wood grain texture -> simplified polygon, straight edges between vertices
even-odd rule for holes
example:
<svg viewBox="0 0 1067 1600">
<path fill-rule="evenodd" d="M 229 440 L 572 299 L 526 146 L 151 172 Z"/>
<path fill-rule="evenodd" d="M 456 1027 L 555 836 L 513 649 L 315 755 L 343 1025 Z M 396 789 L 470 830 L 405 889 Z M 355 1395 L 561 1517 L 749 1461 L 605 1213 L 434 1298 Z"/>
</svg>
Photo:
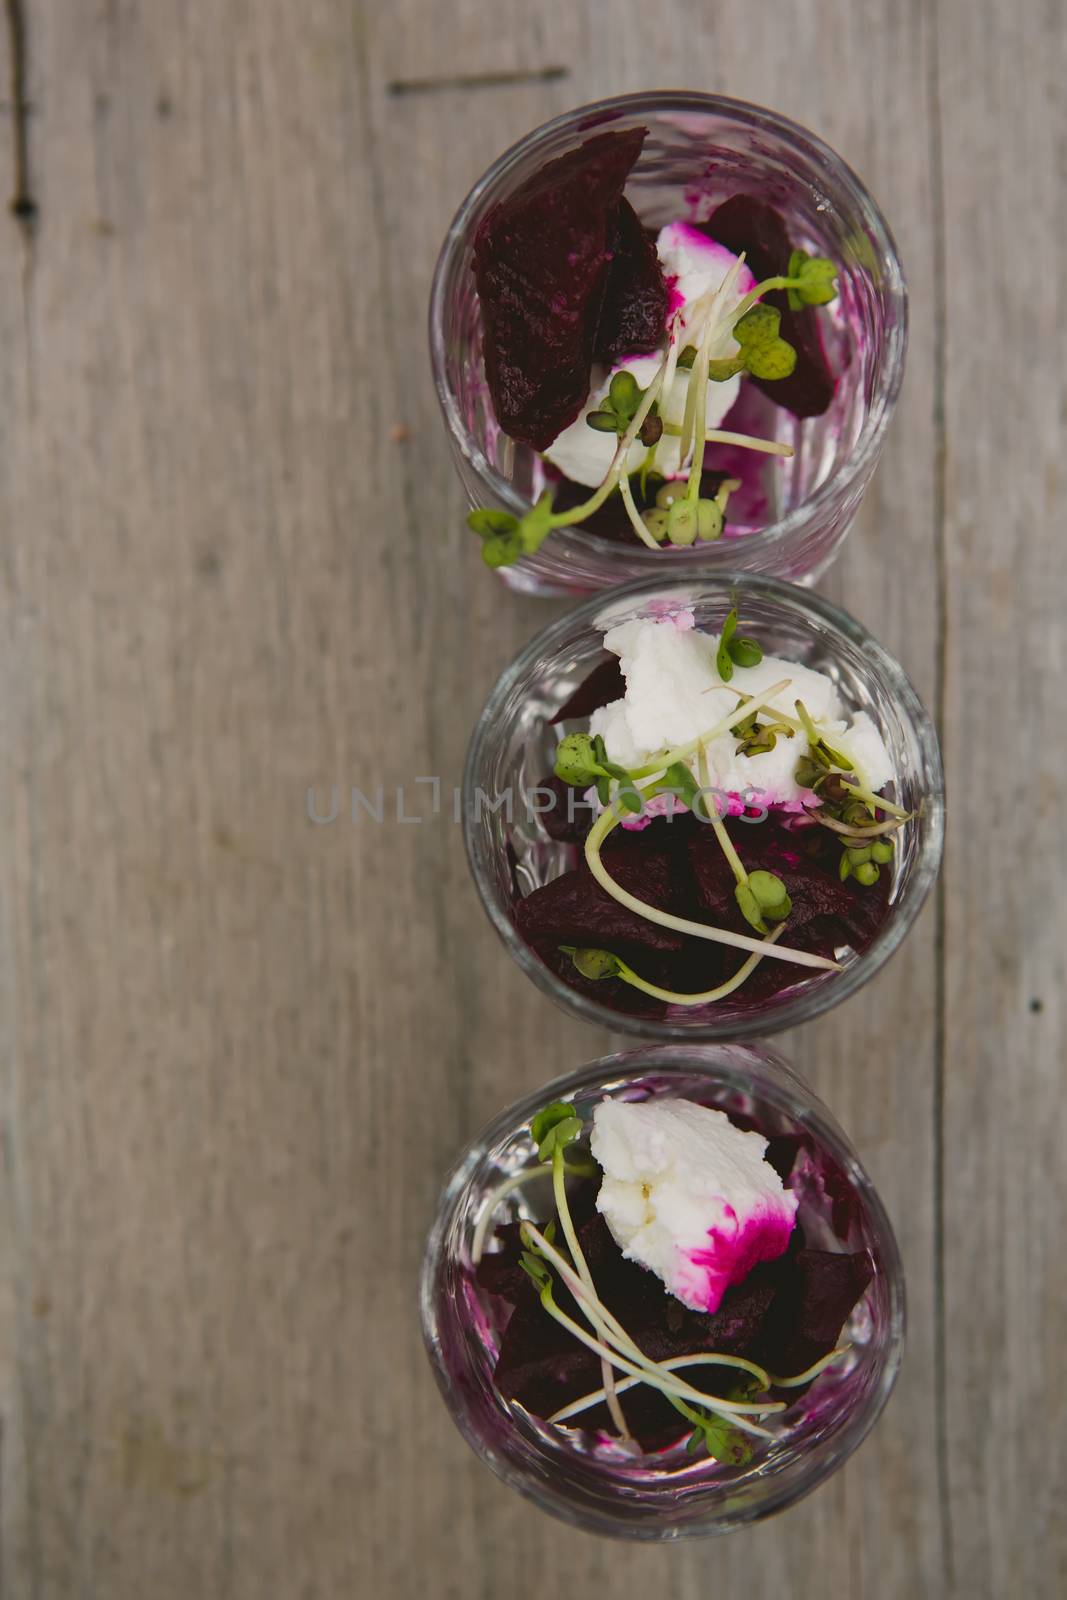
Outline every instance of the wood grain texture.
<svg viewBox="0 0 1067 1600">
<path fill-rule="evenodd" d="M 898 1225 L 911 1291 L 909 1359 L 884 1422 L 848 1467 L 800 1508 L 710 1548 L 635 1550 L 555 1529 L 558 1568 L 576 1592 L 817 1596 L 1056 1596 L 1063 1584 L 1063 1227 L 1063 909 L 1043 902 L 1055 872 L 1054 800 L 1066 772 L 1054 705 L 1067 583 L 1057 541 L 1064 383 L 1051 354 L 1062 296 L 1064 19 L 1055 0 L 1020 0 L 1004 18 L 993 0 L 798 0 L 790 6 L 662 0 L 653 18 L 636 0 L 353 4 L 25 0 L 30 188 L 40 207 L 33 230 L 0 218 L 0 338 L 7 402 L 0 417 L 0 1158 L 0 1588 L 5 1600 L 213 1600 L 534 1596 L 547 1527 L 471 1457 L 438 1404 L 419 1340 L 413 1297 L 423 1235 L 445 1167 L 486 1116 L 545 1075 L 600 1053 L 608 1041 L 549 1008 L 504 957 L 481 913 L 450 821 L 312 824 L 305 795 L 434 775 L 455 784 L 470 726 L 497 671 L 555 608 L 504 594 L 471 550 L 427 372 L 423 311 L 438 241 L 462 195 L 496 152 L 548 115 L 599 95 L 657 84 L 714 89 L 772 103 L 821 132 L 859 170 L 890 216 L 912 284 L 910 371 L 881 469 L 827 589 L 869 623 L 945 715 L 952 841 L 941 894 L 882 977 L 841 1010 L 784 1042 L 859 1145 Z M 1005 836 L 1021 770 L 1035 772 L 1026 831 Z M 0 120 L 0 178 L 16 171 L 11 109 Z"/>
</svg>

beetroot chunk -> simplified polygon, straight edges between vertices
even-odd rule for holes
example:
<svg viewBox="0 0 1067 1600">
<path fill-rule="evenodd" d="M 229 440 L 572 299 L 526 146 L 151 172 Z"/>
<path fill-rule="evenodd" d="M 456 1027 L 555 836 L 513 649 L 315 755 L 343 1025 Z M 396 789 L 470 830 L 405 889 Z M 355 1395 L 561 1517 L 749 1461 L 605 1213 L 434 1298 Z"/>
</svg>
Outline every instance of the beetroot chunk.
<svg viewBox="0 0 1067 1600">
<path fill-rule="evenodd" d="M 597 710 L 625 696 L 626 684 L 619 659 L 616 655 L 605 653 L 604 657 L 582 682 L 551 720 L 553 724 L 572 719 L 587 719 Z"/>
<path fill-rule="evenodd" d="M 618 207 L 612 257 L 607 276 L 603 307 L 596 339 L 596 359 L 611 366 L 618 357 L 652 352 L 665 334 L 668 295 L 653 236 L 647 232 L 629 202 L 623 197 Z"/>
<path fill-rule="evenodd" d="M 833 1349 L 846 1320 L 874 1275 L 868 1253 L 841 1254 L 803 1248 L 784 1261 L 774 1305 L 759 1342 L 759 1354 L 755 1359 L 779 1376 L 798 1375 Z"/>
<path fill-rule="evenodd" d="M 764 301 L 781 311 L 780 336 L 797 350 L 797 364 L 790 377 L 774 381 L 752 380 L 774 401 L 801 419 L 825 413 L 833 398 L 835 383 L 822 347 L 815 310 L 809 306 L 793 312 L 783 290 L 764 295 Z M 697 226 L 710 238 L 737 254 L 746 251 L 746 262 L 758 280 L 787 273 L 792 247 L 784 220 L 773 207 L 748 195 L 736 195 L 719 207 L 708 221 Z"/>
<path fill-rule="evenodd" d="M 485 329 L 484 356 L 489 389 L 499 425 L 512 437 L 541 451 L 577 416 L 589 392 L 592 361 L 623 188 L 648 132 L 641 128 L 598 135 L 544 167 L 485 215 L 477 230 L 474 245 L 474 269 Z"/>
<path fill-rule="evenodd" d="M 516 905 L 515 916 L 520 933 L 530 944 L 554 943 L 620 950 L 671 951 L 682 949 L 683 937 L 628 909 L 602 889 L 583 860 L 580 866 L 533 891 Z M 604 848 L 601 856 L 610 873 L 623 888 L 659 909 L 670 910 L 675 903 L 674 862 L 669 852 L 653 847 L 642 849 L 628 839 Z"/>
</svg>

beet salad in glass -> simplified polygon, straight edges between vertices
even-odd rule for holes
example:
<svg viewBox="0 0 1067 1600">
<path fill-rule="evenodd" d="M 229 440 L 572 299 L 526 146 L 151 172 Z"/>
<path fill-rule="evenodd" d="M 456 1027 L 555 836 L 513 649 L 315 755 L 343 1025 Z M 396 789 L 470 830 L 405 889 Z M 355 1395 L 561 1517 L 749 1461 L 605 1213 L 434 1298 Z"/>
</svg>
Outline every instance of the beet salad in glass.
<svg viewBox="0 0 1067 1600">
<path fill-rule="evenodd" d="M 847 1357 L 846 1323 L 874 1275 L 869 1252 L 844 1248 L 857 1209 L 845 1171 L 802 1134 L 765 1138 L 748 1117 L 681 1097 L 606 1098 L 595 1104 L 587 1123 L 569 1102 L 554 1102 L 533 1119 L 531 1131 L 545 1181 L 535 1163 L 521 1174 L 524 1217 L 493 1226 L 499 1203 L 517 1190 L 515 1178 L 485 1200 L 472 1241 L 473 1271 L 497 1333 L 494 1381 L 502 1397 L 549 1425 L 637 1455 L 685 1449 L 731 1466 L 745 1465 L 790 1423 L 790 1412 L 823 1370 Z"/>
<path fill-rule="evenodd" d="M 733 1018 L 864 952 L 887 917 L 897 848 L 911 816 L 886 793 L 897 776 L 882 733 L 868 711 L 851 709 L 831 676 L 801 662 L 767 653 L 731 609 L 718 633 L 703 632 L 685 606 L 663 614 L 627 619 L 604 633 L 604 658 L 552 719 L 559 737 L 553 771 L 541 780 L 535 825 L 567 853 L 563 872 L 522 895 L 517 879 L 512 914 L 518 933 L 565 984 L 617 1010 L 652 1019 L 714 1009 L 729 996 Z"/>
<path fill-rule="evenodd" d="M 808 253 L 791 239 L 785 218 L 757 194 L 733 194 L 701 221 L 682 215 L 656 228 L 646 227 L 624 191 L 648 132 L 639 127 L 597 134 L 535 171 L 482 217 L 473 242 L 473 267 L 482 316 L 486 380 L 498 425 L 509 438 L 540 453 L 542 493 L 524 517 L 485 507 L 469 514 L 487 565 L 502 567 L 534 553 L 555 528 L 582 526 L 593 534 L 661 550 L 719 540 L 734 505 L 753 523 L 764 498 L 761 461 L 794 454 L 766 425 L 768 403 L 802 419 L 826 413 L 836 384 L 820 334 L 819 309 L 836 299 L 836 263 Z"/>
</svg>

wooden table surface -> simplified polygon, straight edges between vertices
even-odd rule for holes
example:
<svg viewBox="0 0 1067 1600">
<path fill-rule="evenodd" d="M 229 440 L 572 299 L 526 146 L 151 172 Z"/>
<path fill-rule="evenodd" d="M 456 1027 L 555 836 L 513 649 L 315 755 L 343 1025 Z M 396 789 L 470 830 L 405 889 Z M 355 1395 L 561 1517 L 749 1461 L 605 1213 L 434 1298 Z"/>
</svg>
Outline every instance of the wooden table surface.
<svg viewBox="0 0 1067 1600">
<path fill-rule="evenodd" d="M 1067 22 L 1063 0 L 645 0 L 391 0 L 86 0 L 6 0 L 0 170 L 17 210 L 0 220 L 0 517 L 0 1579 L 4 1600 L 529 1599 L 557 1590 L 586 1596 L 1053 1597 L 1067 1584 L 1064 1016 L 1064 547 L 1062 543 Z M 551 114 L 611 92 L 660 86 L 712 89 L 769 103 L 816 129 L 858 169 L 891 218 L 911 282 L 909 373 L 879 474 L 827 588 L 898 654 L 940 720 L 950 789 L 946 871 L 907 946 L 859 997 L 783 1042 L 857 1142 L 896 1220 L 909 1278 L 910 1340 L 903 1377 L 878 1430 L 842 1472 L 788 1514 L 713 1545 L 632 1549 L 562 1529 L 501 1488 L 464 1446 L 439 1402 L 419 1340 L 414 1291 L 424 1233 L 444 1169 L 485 1117 L 544 1077 L 601 1053 L 610 1041 L 552 1009 L 506 959 L 478 905 L 451 822 L 312 825 L 307 786 L 394 784 L 419 773 L 457 782 L 468 732 L 497 671 L 559 605 L 513 598 L 479 566 L 435 409 L 423 334 L 428 283 L 442 233 L 465 190 L 501 148 Z"/>
</svg>

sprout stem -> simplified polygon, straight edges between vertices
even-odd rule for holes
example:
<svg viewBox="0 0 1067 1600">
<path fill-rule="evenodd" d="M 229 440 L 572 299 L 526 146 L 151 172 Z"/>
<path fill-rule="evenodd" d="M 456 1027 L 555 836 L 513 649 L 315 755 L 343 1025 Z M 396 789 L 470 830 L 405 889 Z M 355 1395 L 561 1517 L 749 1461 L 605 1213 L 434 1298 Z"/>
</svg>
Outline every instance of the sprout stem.
<svg viewBox="0 0 1067 1600">
<path fill-rule="evenodd" d="M 776 440 L 766 439 L 726 430 L 711 429 L 705 432 L 705 443 L 727 444 L 749 449 L 759 452 L 791 458 L 795 452 L 792 446 Z M 677 424 L 664 422 L 664 433 L 671 436 L 680 436 L 683 429 Z"/>
<path fill-rule="evenodd" d="M 748 1372 L 758 1380 L 762 1389 L 769 1389 L 774 1381 L 763 1368 L 741 1357 L 708 1353 L 695 1353 L 666 1359 L 658 1364 L 664 1371 L 673 1371 L 695 1365 L 718 1365 L 731 1367 Z M 567 1404 L 547 1419 L 551 1425 L 563 1422 L 604 1401 L 603 1390 L 593 1392 Z M 625 1378 L 617 1384 L 617 1392 L 621 1394 L 640 1383 L 641 1378 Z M 768 1412 L 785 1409 L 785 1402 L 769 1402 L 763 1409 Z M 818 1365 L 819 1369 L 833 1358 L 834 1352 Z M 793 1385 L 808 1378 L 806 1373 L 800 1380 L 789 1380 Z"/>
<path fill-rule="evenodd" d="M 731 978 L 713 989 L 700 993 L 680 993 L 659 987 L 641 978 L 624 963 L 620 962 L 619 977 L 640 991 L 670 1004 L 686 1006 L 695 1006 L 717 1001 L 726 997 L 741 986 L 760 962 L 766 952 L 750 954 Z M 784 926 L 778 925 L 768 935 L 764 943 L 771 944 L 784 932 Z"/>
<path fill-rule="evenodd" d="M 618 445 L 605 478 L 590 498 L 578 506 L 552 517 L 550 526 L 558 528 L 582 522 L 605 502 L 624 472 L 629 451 L 661 390 L 670 354 L 664 358 L 646 390 L 638 407 Z"/>
<path fill-rule="evenodd" d="M 600 1305 L 593 1279 L 580 1245 L 570 1212 L 565 1186 L 565 1167 L 562 1149 L 556 1147 L 552 1157 L 553 1189 L 557 1212 L 575 1269 L 589 1293 L 591 1302 Z M 602 1358 L 602 1372 L 609 1413 L 622 1438 L 630 1438 L 628 1426 L 615 1394 L 613 1373 L 609 1362 Z M 606 1331 L 602 1321 L 598 1316 L 591 1322 L 598 1336 L 603 1339 Z"/>
<path fill-rule="evenodd" d="M 835 1361 L 847 1353 L 851 1347 L 848 1343 L 834 1349 L 803 1372 L 795 1376 L 787 1378 L 780 1377 L 767 1373 L 769 1386 L 780 1388 L 799 1387 L 811 1381 Z"/>
<path fill-rule="evenodd" d="M 895 803 L 875 793 L 856 782 L 846 773 L 840 773 L 841 780 L 850 788 L 856 798 L 876 807 L 889 815 L 902 821 L 910 820 L 913 814 Z"/>
<path fill-rule="evenodd" d="M 619 479 L 619 487 L 624 507 L 632 527 L 644 544 L 653 550 L 658 550 L 659 546 L 641 517 L 633 497 L 628 475 L 624 472 Z"/>
<path fill-rule="evenodd" d="M 823 826 L 844 837 L 865 842 L 878 837 L 898 830 L 908 818 L 892 817 L 881 823 L 872 822 L 869 827 L 853 827 L 841 822 L 821 811 L 814 811 L 809 814 Z"/>
</svg>

